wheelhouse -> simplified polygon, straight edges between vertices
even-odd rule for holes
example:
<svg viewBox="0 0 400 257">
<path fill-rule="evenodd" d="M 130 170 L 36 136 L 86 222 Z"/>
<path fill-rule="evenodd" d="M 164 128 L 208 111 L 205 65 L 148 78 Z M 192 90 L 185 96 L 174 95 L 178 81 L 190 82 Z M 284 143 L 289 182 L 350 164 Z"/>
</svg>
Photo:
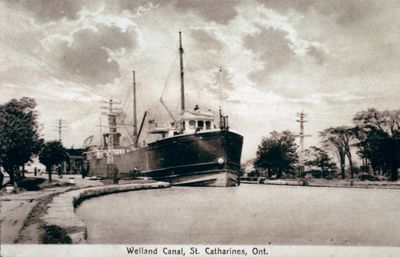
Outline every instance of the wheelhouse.
<svg viewBox="0 0 400 257">
<path fill-rule="evenodd" d="M 211 130 L 216 128 L 215 123 L 215 116 L 211 111 L 205 112 L 201 112 L 198 110 L 192 111 L 188 111 L 186 110 L 178 119 L 177 121 L 183 134 L 188 134 L 195 133 L 208 130 Z"/>
</svg>

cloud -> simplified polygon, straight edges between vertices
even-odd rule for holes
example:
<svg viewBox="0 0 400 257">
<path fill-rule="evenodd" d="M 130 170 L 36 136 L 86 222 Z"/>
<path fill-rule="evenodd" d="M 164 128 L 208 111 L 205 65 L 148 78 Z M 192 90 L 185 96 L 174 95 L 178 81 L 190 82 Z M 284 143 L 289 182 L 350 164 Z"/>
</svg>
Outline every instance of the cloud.
<svg viewBox="0 0 400 257">
<path fill-rule="evenodd" d="M 310 45 L 307 49 L 307 54 L 308 54 L 313 57 L 316 63 L 320 65 L 324 64 L 325 61 L 327 57 L 326 54 L 323 49 L 322 49 L 316 45 Z"/>
<path fill-rule="evenodd" d="M 309 103 L 316 105 L 320 105 L 325 103 L 329 105 L 342 106 L 340 105 L 347 104 L 358 104 L 362 101 L 365 101 L 365 97 L 363 97 L 357 94 L 354 94 L 357 92 L 346 91 L 348 92 L 323 93 L 314 93 L 308 96 L 304 100 Z"/>
<path fill-rule="evenodd" d="M 30 13 L 35 19 L 37 21 L 41 23 L 56 22 L 64 19 L 71 20 L 78 20 L 81 16 L 81 12 L 88 9 L 102 9 L 107 8 L 111 11 L 119 14 L 126 9 L 136 16 L 142 16 L 150 12 L 150 10 L 157 7 L 163 1 L 157 0 L 152 1 L 144 0 L 126 0 L 106 1 L 102 3 L 101 1 L 81 0 L 31 0 L 33 1 L 25 0 L 6 0 L 8 5 L 12 8 L 17 8 Z"/>
<path fill-rule="evenodd" d="M 201 50 L 220 50 L 223 48 L 223 44 L 211 34 L 207 31 L 203 29 L 192 29 L 190 33 L 190 35 L 194 40 L 196 43 L 196 47 Z"/>
<path fill-rule="evenodd" d="M 110 6 L 118 6 L 119 9 L 124 10 L 128 10 L 137 14 L 142 14 L 150 9 L 154 8 L 158 6 L 164 2 L 164 3 L 167 1 L 157 0 L 150 1 L 148 0 L 134 0 L 136 1 L 128 0 L 118 0 L 113 2 Z"/>
<path fill-rule="evenodd" d="M 236 17 L 238 13 L 235 6 L 238 1 L 228 0 L 221 0 L 217 1 L 211 0 L 204 0 L 200 1 L 196 0 L 176 0 L 175 6 L 178 11 L 186 12 L 191 11 L 201 16 L 207 20 L 213 21 L 220 24 L 227 24 L 231 20 Z"/>
<path fill-rule="evenodd" d="M 345 26 L 350 25 L 362 21 L 375 13 L 377 9 L 376 5 L 373 1 L 365 0 L 360 1 L 320 1 L 315 5 L 315 9 L 319 11 L 322 15 L 329 15 L 333 17 L 337 24 Z"/>
<path fill-rule="evenodd" d="M 291 9 L 294 10 L 301 12 L 305 12 L 306 11 L 313 5 L 318 1 L 315 0 L 256 0 L 260 3 L 265 5 L 266 7 L 278 10 L 279 11 L 286 11 Z"/>
<path fill-rule="evenodd" d="M 208 82 L 204 88 L 204 90 L 207 94 L 211 95 L 220 99 L 228 100 L 230 92 L 235 89 L 234 88 L 233 77 L 229 69 L 227 70 L 214 70 L 211 74 L 210 81 L 208 81 Z"/>
<path fill-rule="evenodd" d="M 243 45 L 248 49 L 252 51 L 263 64 L 263 69 L 255 71 L 250 74 L 250 79 L 257 83 L 257 84 L 261 84 L 268 81 L 270 75 L 286 66 L 290 63 L 294 56 L 293 52 L 289 45 L 289 41 L 287 37 L 288 33 L 284 31 L 271 28 L 260 28 L 259 32 L 253 35 L 249 35 L 245 37 L 243 41 Z"/>
<path fill-rule="evenodd" d="M 80 29 L 74 32 L 70 38 L 58 38 L 55 43 L 55 49 L 57 53 L 58 73 L 65 79 L 77 82 L 81 82 L 92 85 L 112 83 L 115 79 L 120 77 L 120 66 L 115 57 L 128 50 L 132 50 L 137 48 L 139 44 L 138 37 L 138 30 L 134 27 L 127 29 L 111 24 L 97 24 L 94 26 Z"/>
<path fill-rule="evenodd" d="M 348 1 L 332 0 L 257 0 L 241 1 L 125 0 L 107 1 L 77 0 L 54 1 L 36 0 L 0 1 L 1 50 L 0 63 L 0 85 L 4 89 L 0 101 L 7 101 L 12 97 L 32 96 L 38 100 L 40 111 L 48 129 L 52 121 L 61 116 L 71 120 L 80 120 L 76 127 L 71 126 L 71 138 L 65 141 L 79 143 L 75 135 L 87 136 L 96 132 L 93 124 L 98 124 L 99 106 L 99 95 L 125 100 L 125 110 L 132 110 L 130 97 L 132 80 L 131 69 L 137 70 L 137 80 L 144 86 L 139 88 L 139 110 L 149 109 L 166 119 L 168 115 L 163 108 L 155 104 L 162 93 L 165 78 L 169 78 L 170 89 L 165 100 L 173 112 L 179 110 L 179 60 L 176 56 L 177 33 L 180 29 L 184 32 L 186 94 L 188 107 L 198 103 L 203 109 L 220 105 L 220 82 L 219 65 L 224 69 L 224 107 L 231 120 L 232 128 L 245 135 L 244 156 L 249 156 L 255 150 L 260 138 L 271 130 L 288 128 L 298 130 L 294 115 L 303 109 L 310 114 L 310 121 L 307 125 L 307 133 L 315 133 L 327 126 L 342 124 L 359 109 L 375 106 L 383 110 L 398 105 L 399 86 L 398 63 L 400 52 L 397 46 L 400 39 L 397 22 L 400 10 L 395 1 L 382 1 L 378 3 L 371 0 Z M 321 122 L 311 122 L 312 113 L 317 113 L 322 117 L 336 116 L 335 121 L 328 118 Z M 90 119 L 81 121 L 83 113 L 89 113 Z"/>
<path fill-rule="evenodd" d="M 78 0 L 37 0 L 33 1 L 19 0 L 11 0 L 7 2 L 11 5 L 18 7 L 30 12 L 34 15 L 36 19 L 42 22 L 46 22 L 55 20 L 59 20 L 64 18 L 71 19 L 78 19 L 78 13 L 81 9 L 83 5 L 83 2 Z"/>
<path fill-rule="evenodd" d="M 313 0 L 258 0 L 256 1 L 268 8 L 274 9 L 281 13 L 288 13 L 288 11 L 293 10 L 305 14 L 310 11 L 316 11 L 322 15 L 327 15 L 333 17 L 336 24 L 343 25 L 350 25 L 353 23 L 361 21 L 373 15 L 377 8 L 375 2 L 370 0 L 352 1 L 335 1 Z"/>
</svg>

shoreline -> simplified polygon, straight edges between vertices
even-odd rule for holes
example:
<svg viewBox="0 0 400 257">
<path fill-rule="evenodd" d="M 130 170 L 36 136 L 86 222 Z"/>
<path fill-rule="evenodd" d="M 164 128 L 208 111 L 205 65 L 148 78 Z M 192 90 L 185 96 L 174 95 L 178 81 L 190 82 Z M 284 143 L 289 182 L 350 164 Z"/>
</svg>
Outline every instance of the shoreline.
<svg viewBox="0 0 400 257">
<path fill-rule="evenodd" d="M 337 180 L 315 179 L 308 179 L 304 180 L 298 179 L 287 179 L 269 180 L 267 179 L 263 181 L 248 181 L 242 180 L 241 183 L 246 184 L 274 185 L 279 186 L 294 186 L 317 187 L 322 187 L 345 188 L 351 188 L 374 189 L 400 189 L 400 181 L 393 182 L 389 181 L 371 181 L 349 180 Z"/>
<path fill-rule="evenodd" d="M 2 194 L 0 198 L 1 205 L 1 221 L 2 231 L 1 242 L 8 244 L 22 244 L 26 243 L 35 244 L 43 244 L 42 238 L 42 234 L 48 230 L 71 240 L 70 243 L 84 243 L 87 237 L 86 226 L 75 214 L 75 209 L 84 201 L 93 197 L 122 192 L 170 187 L 170 184 L 165 182 L 143 181 L 133 181 L 129 183 L 113 185 L 104 185 L 102 182 L 79 178 L 75 176 L 76 184 L 70 186 L 60 187 L 51 187 L 36 191 L 26 191 L 15 194 Z M 242 181 L 243 184 L 253 184 L 283 186 L 331 187 L 338 188 L 381 189 L 400 189 L 400 182 L 380 181 L 372 181 L 346 180 L 323 180 L 319 179 L 299 180 L 266 180 L 261 183 L 257 181 Z M 67 180 L 72 176 L 65 176 L 62 180 Z"/>
<path fill-rule="evenodd" d="M 152 181 L 131 181 L 119 184 L 106 185 L 102 182 L 95 180 L 83 179 L 79 176 L 75 175 L 67 175 L 61 179 L 52 183 L 52 187 L 47 187 L 43 189 L 35 191 L 23 191 L 16 193 L 2 193 L 0 197 L 1 209 L 1 240 L 2 244 L 44 244 L 43 240 L 43 236 L 49 233 L 54 237 L 62 236 L 64 243 L 71 243 L 84 242 L 86 235 L 86 227 L 75 214 L 75 208 L 82 202 L 93 197 L 122 192 L 169 187 L 169 183 Z M 75 184 L 64 186 L 58 186 L 64 182 L 68 181 L 72 176 L 75 180 Z"/>
<path fill-rule="evenodd" d="M 97 197 L 109 194 L 119 193 L 131 191 L 166 188 L 170 187 L 170 184 L 165 182 L 151 182 L 153 183 L 134 184 L 136 183 L 120 185 L 110 185 L 98 187 L 94 187 L 70 191 L 54 197 L 48 205 L 49 207 L 46 214 L 41 217 L 45 227 L 59 228 L 65 232 L 65 236 L 70 238 L 72 244 L 85 243 L 87 238 L 87 230 L 86 225 L 75 215 L 75 210 L 82 202 L 91 198 Z M 63 214 L 62 216 L 58 215 L 61 213 Z"/>
</svg>

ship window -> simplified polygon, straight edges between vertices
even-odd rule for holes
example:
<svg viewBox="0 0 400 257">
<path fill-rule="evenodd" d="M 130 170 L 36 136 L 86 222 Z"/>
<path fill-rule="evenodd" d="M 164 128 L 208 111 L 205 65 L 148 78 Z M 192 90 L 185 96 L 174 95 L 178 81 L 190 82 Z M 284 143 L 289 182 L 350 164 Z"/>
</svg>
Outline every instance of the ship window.
<svg viewBox="0 0 400 257">
<path fill-rule="evenodd" d="M 198 121 L 198 127 L 199 129 L 203 129 L 204 127 L 204 121 Z"/>
<path fill-rule="evenodd" d="M 189 128 L 191 129 L 195 129 L 195 124 L 197 123 L 193 120 L 190 120 L 189 123 Z"/>
<path fill-rule="evenodd" d="M 207 121 L 205 122 L 206 128 L 207 130 L 211 129 L 211 121 Z"/>
<path fill-rule="evenodd" d="M 182 130 L 185 130 L 185 122 L 182 122 Z"/>
</svg>

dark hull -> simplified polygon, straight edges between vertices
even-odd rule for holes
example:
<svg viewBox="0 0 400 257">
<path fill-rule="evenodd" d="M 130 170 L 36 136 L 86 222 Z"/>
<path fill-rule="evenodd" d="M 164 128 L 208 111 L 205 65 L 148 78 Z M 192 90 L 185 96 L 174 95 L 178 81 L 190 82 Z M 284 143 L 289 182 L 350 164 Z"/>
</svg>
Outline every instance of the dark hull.
<svg viewBox="0 0 400 257">
<path fill-rule="evenodd" d="M 147 176 L 157 180 L 170 182 L 174 185 L 203 186 L 234 186 L 237 182 L 240 166 L 240 162 L 243 138 L 242 136 L 230 131 L 213 131 L 194 134 L 176 136 L 151 143 L 147 147 L 123 154 L 114 156 L 114 162 L 118 169 L 120 177 L 128 177 L 130 173 L 135 167 L 141 171 L 143 176 Z M 106 163 L 106 158 L 96 159 L 88 157 L 89 169 L 90 175 L 97 176 L 108 177 L 112 174 L 107 174 Z"/>
</svg>

